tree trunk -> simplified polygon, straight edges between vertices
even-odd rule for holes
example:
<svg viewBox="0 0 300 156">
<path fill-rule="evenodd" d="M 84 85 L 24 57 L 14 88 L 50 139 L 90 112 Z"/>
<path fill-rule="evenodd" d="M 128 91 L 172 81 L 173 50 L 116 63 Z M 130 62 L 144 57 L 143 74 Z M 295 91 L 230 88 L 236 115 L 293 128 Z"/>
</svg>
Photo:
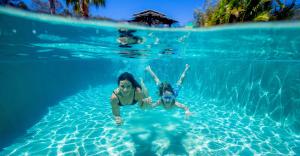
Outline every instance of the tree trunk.
<svg viewBox="0 0 300 156">
<path fill-rule="evenodd" d="M 87 0 L 82 0 L 82 4 L 81 8 L 82 14 L 83 17 L 88 18 L 89 16 L 89 11 L 88 4 L 86 3 L 89 3 L 85 1 Z"/>
<path fill-rule="evenodd" d="M 55 0 L 49 0 L 50 8 L 50 12 L 51 14 L 55 14 Z"/>
</svg>

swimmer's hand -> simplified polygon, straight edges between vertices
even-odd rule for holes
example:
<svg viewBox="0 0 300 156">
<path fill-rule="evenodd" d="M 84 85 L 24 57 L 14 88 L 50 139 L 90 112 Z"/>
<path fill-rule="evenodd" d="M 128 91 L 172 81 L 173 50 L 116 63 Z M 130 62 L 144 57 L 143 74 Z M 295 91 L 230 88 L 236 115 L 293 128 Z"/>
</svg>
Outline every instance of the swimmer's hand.
<svg viewBox="0 0 300 156">
<path fill-rule="evenodd" d="M 190 117 L 192 113 L 188 110 L 186 110 L 185 113 L 185 119 L 189 119 L 189 117 Z"/>
<path fill-rule="evenodd" d="M 147 71 L 151 71 L 151 68 L 149 64 L 145 69 Z"/>
<path fill-rule="evenodd" d="M 147 97 L 147 98 L 142 99 L 142 102 L 145 104 L 151 104 L 152 102 L 152 98 L 151 97 Z"/>
<path fill-rule="evenodd" d="M 192 114 L 188 109 L 186 112 L 185 110 L 185 115 L 188 116 L 190 116 Z"/>
<path fill-rule="evenodd" d="M 188 64 L 185 65 L 186 70 L 190 68 L 190 65 Z"/>
<path fill-rule="evenodd" d="M 152 104 L 152 98 L 151 97 L 147 97 L 147 98 L 142 99 L 142 103 L 141 107 L 144 109 L 151 108 L 152 107 L 151 102 Z"/>
<path fill-rule="evenodd" d="M 123 122 L 121 117 L 119 116 L 115 116 L 115 121 L 117 125 L 121 125 Z"/>
</svg>

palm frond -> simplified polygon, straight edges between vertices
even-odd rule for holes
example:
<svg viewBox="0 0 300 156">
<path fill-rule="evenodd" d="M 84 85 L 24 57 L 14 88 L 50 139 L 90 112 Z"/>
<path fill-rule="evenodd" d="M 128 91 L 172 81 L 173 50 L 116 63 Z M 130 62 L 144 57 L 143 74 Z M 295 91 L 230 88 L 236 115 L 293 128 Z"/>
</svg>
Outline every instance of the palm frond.
<svg viewBox="0 0 300 156">
<path fill-rule="evenodd" d="M 270 19 L 270 15 L 268 11 L 267 11 L 260 13 L 256 18 L 255 16 L 254 21 L 269 21 Z"/>
</svg>

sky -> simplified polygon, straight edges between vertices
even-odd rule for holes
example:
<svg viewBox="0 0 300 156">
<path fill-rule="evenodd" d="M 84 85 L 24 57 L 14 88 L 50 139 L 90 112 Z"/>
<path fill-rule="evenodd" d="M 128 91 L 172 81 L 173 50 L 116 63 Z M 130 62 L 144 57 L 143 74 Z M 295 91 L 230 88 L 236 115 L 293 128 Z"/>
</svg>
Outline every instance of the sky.
<svg viewBox="0 0 300 156">
<path fill-rule="evenodd" d="M 189 22 L 193 21 L 194 17 L 193 16 L 195 9 L 199 9 L 203 8 L 203 4 L 206 0 L 106 0 L 106 7 L 99 7 L 97 10 L 94 6 L 90 8 L 90 13 L 94 16 L 99 16 L 108 17 L 117 20 L 128 20 L 132 19 L 133 15 L 134 14 L 148 9 L 152 10 L 157 11 L 166 15 L 166 16 L 179 22 L 179 25 L 184 25 Z M 294 0 L 280 0 L 283 2 L 289 3 Z M 300 0 L 296 0 L 296 4 L 299 6 Z M 219 1 L 217 0 L 210 0 L 213 2 Z"/>
<path fill-rule="evenodd" d="M 102 16 L 107 17 L 118 20 L 128 20 L 132 19 L 133 15 L 134 14 L 148 9 L 152 10 L 157 11 L 164 14 L 169 18 L 173 19 L 179 22 L 180 25 L 184 25 L 189 22 L 193 21 L 193 14 L 195 9 L 202 7 L 204 0 L 106 0 L 106 5 L 104 8 L 100 6 L 97 10 L 94 6 L 90 8 L 90 12 L 94 16 Z"/>
<path fill-rule="evenodd" d="M 203 4 L 206 0 L 106 0 L 106 6 L 97 8 L 93 5 L 90 5 L 90 16 L 97 16 L 106 17 L 117 20 L 129 20 L 133 18 L 133 14 L 135 14 L 148 9 L 152 10 L 157 11 L 164 14 L 169 18 L 173 19 L 179 22 L 179 25 L 183 26 L 189 22 L 191 22 L 195 19 L 193 17 L 195 9 L 203 9 Z M 67 0 L 59 0 L 64 7 Z M 282 2 L 286 1 L 287 4 L 294 0 L 279 0 Z M 300 6 L 300 0 L 296 0 L 296 4 Z M 33 0 L 22 0 L 28 3 Z M 48 0 L 40 0 L 46 3 L 48 3 Z M 216 2 L 220 0 L 210 0 L 213 2 Z M 71 5 L 69 8 L 72 9 Z"/>
</svg>

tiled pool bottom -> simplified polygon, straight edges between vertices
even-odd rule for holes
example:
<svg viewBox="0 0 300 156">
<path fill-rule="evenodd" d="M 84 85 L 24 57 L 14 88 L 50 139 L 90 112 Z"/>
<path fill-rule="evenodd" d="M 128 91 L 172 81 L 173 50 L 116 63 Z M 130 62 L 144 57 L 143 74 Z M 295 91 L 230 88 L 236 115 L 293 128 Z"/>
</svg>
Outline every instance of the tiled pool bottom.
<svg viewBox="0 0 300 156">
<path fill-rule="evenodd" d="M 116 126 L 112 120 L 109 98 L 115 85 L 106 85 L 82 91 L 75 95 L 68 97 L 55 106 L 50 108 L 48 113 L 37 124 L 31 128 L 25 136 L 16 140 L 14 144 L 4 149 L 0 155 L 295 155 L 299 154 L 300 137 L 294 134 L 287 129 L 284 129 L 267 117 L 262 119 L 246 116 L 241 113 L 228 111 L 225 107 L 218 107 L 216 101 L 206 101 L 192 94 L 194 92 L 183 89 L 178 100 L 183 102 L 189 106 L 194 115 L 187 120 L 181 110 L 165 111 L 159 107 L 152 110 L 142 110 L 135 106 L 128 106 L 121 109 L 124 122 L 124 126 Z"/>
</svg>

